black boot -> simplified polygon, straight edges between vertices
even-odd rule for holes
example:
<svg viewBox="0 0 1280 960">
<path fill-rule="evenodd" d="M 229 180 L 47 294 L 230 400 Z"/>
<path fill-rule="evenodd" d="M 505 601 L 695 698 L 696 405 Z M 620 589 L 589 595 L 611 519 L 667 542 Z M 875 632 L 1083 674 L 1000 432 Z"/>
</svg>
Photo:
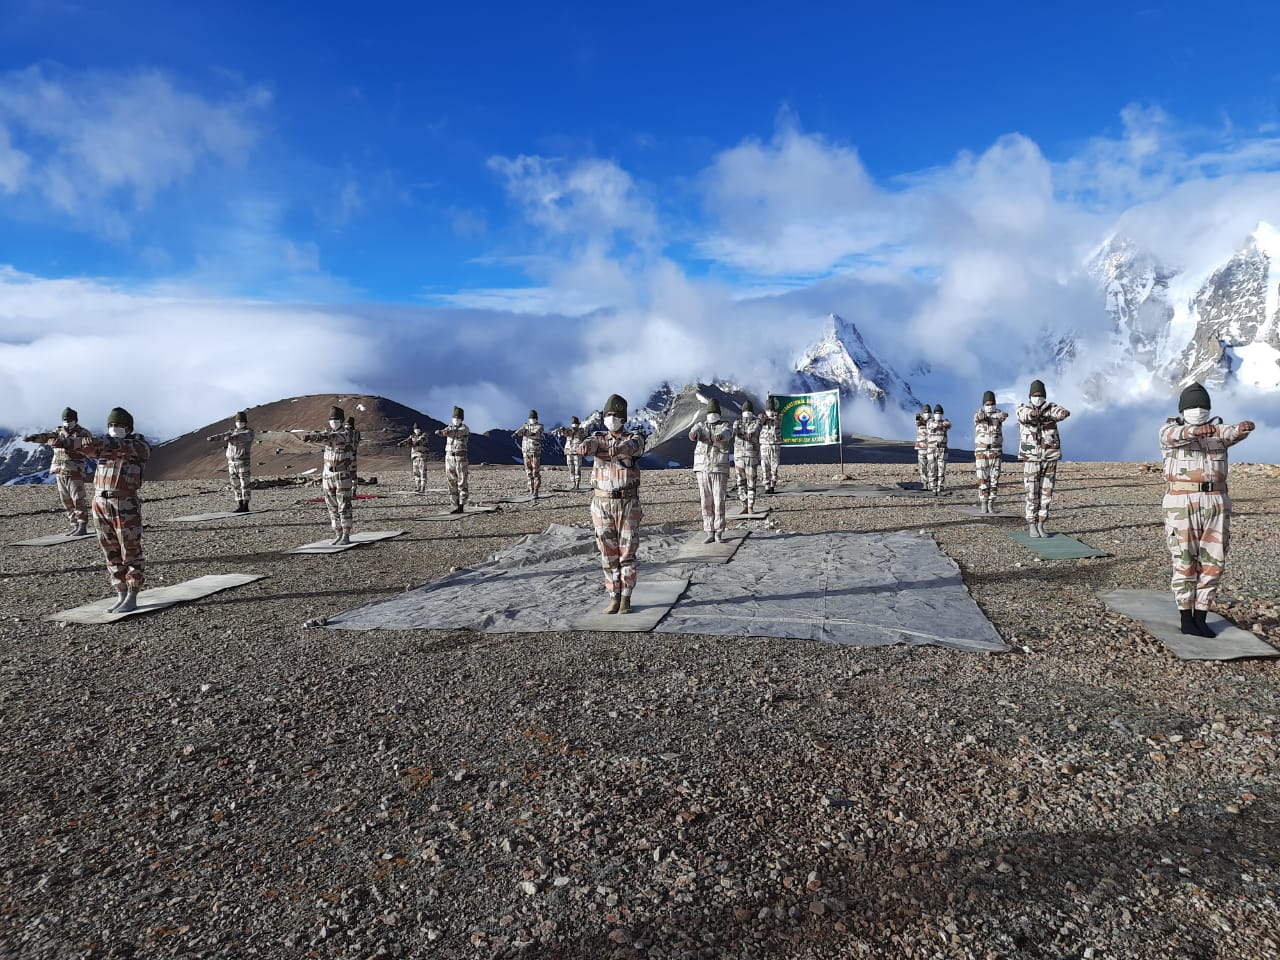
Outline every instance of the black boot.
<svg viewBox="0 0 1280 960">
<path fill-rule="evenodd" d="M 1212 629 L 1207 626 L 1207 610 L 1195 610 L 1193 614 L 1193 622 L 1196 629 L 1200 636 L 1213 639 L 1216 635 Z"/>
<path fill-rule="evenodd" d="M 1197 636 L 1201 634 L 1194 620 L 1194 611 L 1187 609 L 1180 609 L 1180 632 L 1185 635 Z"/>
</svg>

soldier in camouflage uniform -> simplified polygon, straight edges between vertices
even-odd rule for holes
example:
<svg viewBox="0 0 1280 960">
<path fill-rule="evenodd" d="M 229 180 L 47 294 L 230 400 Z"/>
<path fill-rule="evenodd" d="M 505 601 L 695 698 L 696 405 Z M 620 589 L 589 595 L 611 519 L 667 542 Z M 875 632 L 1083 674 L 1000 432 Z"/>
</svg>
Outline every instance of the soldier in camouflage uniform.
<svg viewBox="0 0 1280 960">
<path fill-rule="evenodd" d="M 332 405 L 329 416 L 328 430 L 302 435 L 303 442 L 324 445 L 323 492 L 334 535 L 333 545 L 349 545 L 353 524 L 353 503 L 355 480 L 355 445 L 357 434 L 346 425 L 342 408 Z"/>
<path fill-rule="evenodd" d="M 106 559 L 109 579 L 118 596 L 117 602 L 109 609 L 113 612 L 130 612 L 136 609 L 138 594 L 145 582 L 142 537 L 143 526 L 139 493 L 150 452 L 149 446 L 142 436 L 133 432 L 134 422 L 127 410 L 118 407 L 112 409 L 107 418 L 107 437 L 59 436 L 51 442 L 55 448 L 79 451 L 97 458 L 93 512 L 98 541 Z"/>
<path fill-rule="evenodd" d="M 580 425 L 579 417 L 573 416 L 569 426 L 557 428 L 553 433 L 562 438 L 563 442 L 566 465 L 570 471 L 574 491 L 580 490 L 582 459 L 581 445 L 587 434 L 586 430 Z"/>
<path fill-rule="evenodd" d="M 411 465 L 416 494 L 425 494 L 427 487 L 427 464 L 429 453 L 429 435 L 422 431 L 419 425 L 415 422 L 410 436 L 398 442 L 397 446 L 409 444 L 411 455 Z"/>
<path fill-rule="evenodd" d="M 356 428 L 355 420 L 353 416 L 349 416 L 346 420 L 346 429 L 350 439 L 352 452 L 352 463 L 353 485 L 357 487 L 359 482 L 358 461 L 358 447 L 363 437 Z"/>
<path fill-rule="evenodd" d="M 531 409 L 527 421 L 511 435 L 520 441 L 523 461 L 526 473 L 528 491 L 536 501 L 539 497 L 541 478 L 541 467 L 542 451 L 545 428 L 538 420 L 537 411 Z"/>
<path fill-rule="evenodd" d="M 948 459 L 948 437 L 951 424 L 949 420 L 945 419 L 943 406 L 939 404 L 934 408 L 927 425 L 926 435 L 928 478 L 926 489 L 931 489 L 936 496 L 940 496 L 945 485 L 946 471 Z"/>
<path fill-rule="evenodd" d="M 605 431 L 593 433 L 582 441 L 582 455 L 593 457 L 592 484 L 594 488 L 590 509 L 593 526 L 601 558 L 606 588 L 612 599 L 606 613 L 626 614 L 630 612 L 631 598 L 637 578 L 636 558 L 643 512 L 639 495 L 640 479 L 639 461 L 644 452 L 645 440 L 642 435 L 625 431 L 627 404 L 624 398 L 616 394 L 609 397 L 603 409 Z"/>
<path fill-rule="evenodd" d="M 917 432 L 915 446 L 917 453 L 920 481 L 922 489 L 927 490 L 931 489 L 928 449 L 928 433 L 929 425 L 932 415 L 932 407 L 928 404 L 923 404 L 921 412 L 915 415 L 915 423 Z"/>
<path fill-rule="evenodd" d="M 1003 444 L 1003 424 L 1009 414 L 998 409 L 994 392 L 989 390 L 983 394 L 982 407 L 974 414 L 975 436 L 975 473 L 978 486 L 980 512 L 991 514 L 995 512 L 995 503 L 1002 466 Z"/>
<path fill-rule="evenodd" d="M 236 413 L 233 429 L 208 437 L 208 442 L 217 442 L 226 441 L 227 445 L 225 451 L 230 482 L 237 501 L 236 513 L 249 513 L 252 447 L 255 435 L 248 425 L 246 410 Z"/>
<path fill-rule="evenodd" d="M 445 467 L 453 513 L 463 513 L 468 497 L 469 486 L 468 482 L 469 472 L 468 452 L 469 430 L 463 421 L 464 413 L 463 408 L 455 406 L 452 411 L 452 420 L 450 424 L 437 431 L 438 435 L 446 438 L 445 457 Z"/>
<path fill-rule="evenodd" d="M 760 439 L 762 424 L 755 416 L 754 407 L 749 399 L 742 404 L 742 416 L 732 427 L 734 464 L 738 496 L 741 506 L 741 515 L 754 513 L 761 454 Z"/>
<path fill-rule="evenodd" d="M 1180 416 L 1168 419 L 1159 433 L 1167 488 L 1163 503 L 1167 544 L 1172 558 L 1172 591 L 1180 613 L 1182 634 L 1214 637 L 1205 619 L 1224 569 L 1229 545 L 1231 502 L 1227 489 L 1228 467 L 1228 448 L 1244 439 L 1256 428 L 1249 420 L 1228 426 L 1219 418 L 1210 418 L 1210 395 L 1200 383 L 1193 383 L 1182 392 L 1179 401 Z"/>
<path fill-rule="evenodd" d="M 1070 412 L 1056 403 L 1047 403 L 1045 386 L 1041 380 L 1034 380 L 1030 386 L 1028 403 L 1018 405 L 1016 414 L 1020 430 L 1019 459 L 1024 462 L 1025 517 L 1028 524 L 1028 534 L 1035 539 L 1049 536 L 1045 526 L 1056 478 L 1057 466 L 1062 457 L 1058 423 L 1070 416 Z"/>
<path fill-rule="evenodd" d="M 694 466 L 700 497 L 703 526 L 707 535 L 704 542 L 722 541 L 725 524 L 725 503 L 729 469 L 729 446 L 732 435 L 730 428 L 722 422 L 718 400 L 712 399 L 707 403 L 705 420 L 694 424 L 688 435 L 689 439 L 695 443 Z"/>
<path fill-rule="evenodd" d="M 86 457 L 81 450 L 54 446 L 50 472 L 56 479 L 58 493 L 71 528 L 67 536 L 86 536 L 89 514 L 89 501 L 85 490 L 86 472 Z M 78 424 L 78 413 L 68 406 L 63 410 L 60 426 L 57 430 L 25 436 L 25 441 L 52 445 L 52 441 L 59 437 L 92 438 L 91 432 Z"/>
<path fill-rule="evenodd" d="M 782 442 L 781 419 L 777 409 L 778 403 L 776 397 L 769 397 L 765 411 L 761 417 L 760 445 L 763 480 L 767 494 L 772 494 L 776 492 L 780 462 L 780 453 Z"/>
</svg>

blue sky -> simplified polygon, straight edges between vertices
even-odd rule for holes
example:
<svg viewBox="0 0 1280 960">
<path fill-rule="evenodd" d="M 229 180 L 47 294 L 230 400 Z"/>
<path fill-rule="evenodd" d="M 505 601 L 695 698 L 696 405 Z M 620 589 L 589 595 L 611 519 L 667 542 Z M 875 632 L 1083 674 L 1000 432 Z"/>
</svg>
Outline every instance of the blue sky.
<svg viewBox="0 0 1280 960">
<path fill-rule="evenodd" d="M 105 228 L 102 211 L 61 211 L 0 193 L 0 261 L 42 276 L 89 275 L 141 279 L 199 273 L 203 283 L 224 292 L 398 302 L 474 287 L 519 285 L 525 274 L 512 264 L 538 248 L 489 163 L 492 157 L 609 158 L 645 185 L 671 233 L 666 245 L 693 272 L 717 269 L 689 247 L 709 219 L 696 180 L 717 154 L 751 137 L 769 139 L 783 110 L 802 128 L 855 149 L 867 172 L 879 182 L 951 162 L 960 151 L 982 151 L 1003 134 L 1022 133 L 1053 160 L 1120 126 L 1120 111 L 1130 103 L 1159 108 L 1189 127 L 1258 126 L 1279 122 L 1274 40 L 1280 19 L 1274 4 L 1098 4 L 648 4 L 643 11 L 607 4 L 379 5 L 358 9 L 349 4 L 83 4 L 6 0 L 0 4 L 0 63 L 7 73 L 37 69 L 45 81 L 72 87 L 111 85 L 154 70 L 174 92 L 229 111 L 249 142 L 224 154 L 189 144 L 192 166 L 144 199 L 122 184 L 97 200 L 121 221 Z M 9 141 L 34 156 L 61 145 L 9 117 Z M 297 257 L 266 265 L 255 242 L 294 244 Z M 282 282 L 290 267 L 334 279 L 335 284 Z"/>
<path fill-rule="evenodd" d="M 854 320 L 874 351 L 901 372 L 930 367 L 915 392 L 964 405 L 976 382 L 1007 390 L 1047 372 L 1038 344 L 1045 329 L 1069 328 L 1103 357 L 1109 329 L 1101 294 L 1083 266 L 1106 237 L 1121 232 L 1193 281 L 1231 256 L 1263 220 L 1280 226 L 1280 71 L 1273 51 L 1280 16 L 1274 4 L 999 3 L 530 5 L 160 4 L 0 0 L 0 382 L 23 424 L 68 401 L 66 384 L 43 373 L 51 362 L 108 408 L 123 399 L 157 409 L 155 433 L 167 435 L 288 393 L 367 389 L 431 410 L 461 402 L 483 426 L 506 423 L 532 405 L 556 418 L 588 412 L 615 389 L 644 396 L 660 381 L 730 377 L 761 392 L 775 387 L 832 310 Z M 185 349 L 194 357 L 141 381 L 92 387 L 93 357 L 78 375 L 67 367 L 65 343 L 99 335 L 98 349 L 149 358 Z M 227 336 L 248 337 L 271 362 L 212 364 Z M 894 436 L 906 426 L 871 416 L 860 429 Z"/>
</svg>

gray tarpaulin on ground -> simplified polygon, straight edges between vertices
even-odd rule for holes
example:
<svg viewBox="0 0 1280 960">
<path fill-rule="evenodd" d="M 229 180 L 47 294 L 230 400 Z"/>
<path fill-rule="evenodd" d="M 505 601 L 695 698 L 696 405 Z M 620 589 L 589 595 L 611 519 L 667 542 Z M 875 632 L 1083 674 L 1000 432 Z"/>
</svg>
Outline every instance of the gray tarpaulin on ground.
<svg viewBox="0 0 1280 960">
<path fill-rule="evenodd" d="M 639 578 L 690 579 L 689 587 L 657 627 L 656 632 L 811 639 L 850 645 L 933 644 L 973 651 L 997 652 L 1009 649 L 965 589 L 957 565 L 926 535 L 915 533 L 858 534 L 841 532 L 806 534 L 751 533 L 730 563 L 719 565 L 670 562 L 689 534 L 668 526 L 643 530 Z M 328 626 L 343 629 L 470 629 L 482 632 L 531 632 L 571 630 L 584 613 L 598 606 L 604 590 L 593 534 L 585 528 L 553 525 L 544 533 L 525 537 L 484 564 L 455 573 L 390 599 L 329 618 Z"/>
</svg>

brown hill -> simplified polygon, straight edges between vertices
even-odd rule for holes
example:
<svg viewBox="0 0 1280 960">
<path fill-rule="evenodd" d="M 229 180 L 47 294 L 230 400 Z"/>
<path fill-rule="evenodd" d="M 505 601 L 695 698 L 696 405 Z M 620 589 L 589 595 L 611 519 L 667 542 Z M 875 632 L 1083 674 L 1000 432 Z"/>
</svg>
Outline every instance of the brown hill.
<svg viewBox="0 0 1280 960">
<path fill-rule="evenodd" d="M 415 422 L 430 433 L 444 425 L 441 420 L 383 397 L 366 395 L 314 395 L 280 400 L 248 409 L 249 424 L 256 432 L 252 470 L 256 476 L 297 475 L 322 466 L 321 447 L 303 442 L 292 432 L 325 429 L 330 407 L 336 404 L 355 420 L 363 439 L 359 449 L 360 475 L 367 476 L 382 470 L 408 470 L 408 449 L 394 445 L 409 434 Z M 228 417 L 155 446 L 147 472 L 148 480 L 211 479 L 226 475 L 225 444 L 208 442 L 207 437 L 231 429 L 235 411 L 229 411 Z M 510 463 L 519 449 L 499 432 L 497 440 L 485 434 L 472 434 L 469 457 L 473 463 Z M 442 459 L 444 440 L 433 436 L 431 446 L 433 459 Z"/>
</svg>

